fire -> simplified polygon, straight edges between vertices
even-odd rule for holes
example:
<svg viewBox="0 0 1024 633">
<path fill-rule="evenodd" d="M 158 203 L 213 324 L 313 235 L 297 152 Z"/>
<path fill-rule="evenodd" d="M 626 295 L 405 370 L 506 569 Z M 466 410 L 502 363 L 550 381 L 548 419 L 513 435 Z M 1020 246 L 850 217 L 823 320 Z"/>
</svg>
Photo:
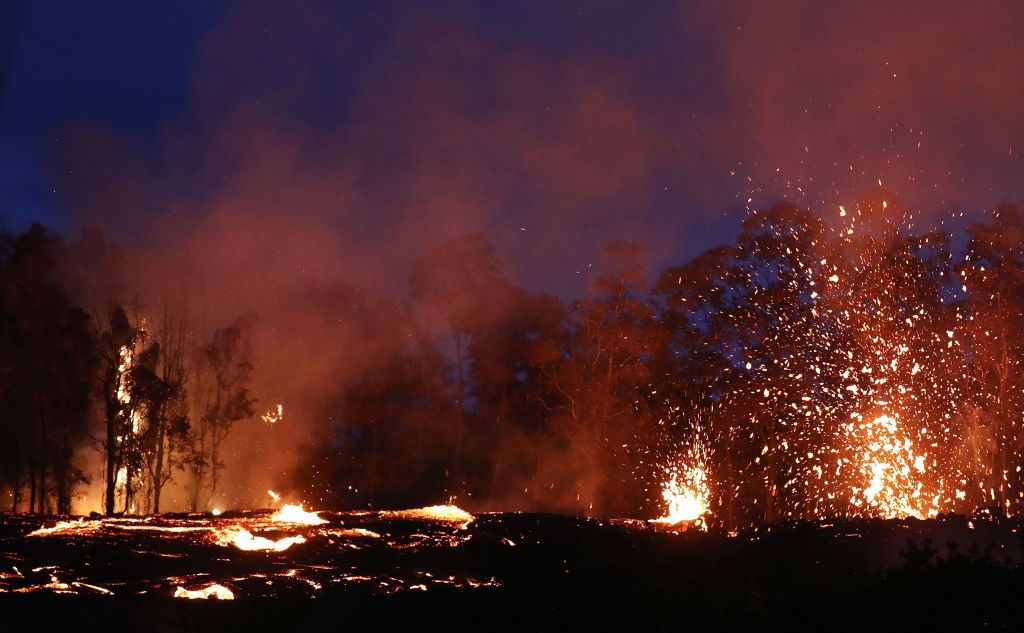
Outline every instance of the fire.
<svg viewBox="0 0 1024 633">
<path fill-rule="evenodd" d="M 200 589 L 194 590 L 187 590 L 179 585 L 172 596 L 176 598 L 195 599 L 207 599 L 212 598 L 220 600 L 234 600 L 234 592 L 220 584 L 214 583 Z"/>
<path fill-rule="evenodd" d="M 663 486 L 662 496 L 668 505 L 667 513 L 662 517 L 654 521 L 658 523 L 674 524 L 699 521 L 707 512 L 710 494 L 707 483 L 707 473 L 702 467 L 691 467 L 673 472 L 670 478 Z"/>
<path fill-rule="evenodd" d="M 248 529 L 233 527 L 217 531 L 216 538 L 219 545 L 231 545 L 243 551 L 272 551 L 281 552 L 289 548 L 293 545 L 306 542 L 305 536 L 297 535 L 284 537 L 275 541 L 262 536 L 255 536 Z"/>
<path fill-rule="evenodd" d="M 292 504 L 286 504 L 269 519 L 274 522 L 298 524 L 311 525 L 318 525 L 327 523 L 327 521 L 319 517 L 317 513 L 304 510 L 301 504 L 296 505 Z"/>
</svg>

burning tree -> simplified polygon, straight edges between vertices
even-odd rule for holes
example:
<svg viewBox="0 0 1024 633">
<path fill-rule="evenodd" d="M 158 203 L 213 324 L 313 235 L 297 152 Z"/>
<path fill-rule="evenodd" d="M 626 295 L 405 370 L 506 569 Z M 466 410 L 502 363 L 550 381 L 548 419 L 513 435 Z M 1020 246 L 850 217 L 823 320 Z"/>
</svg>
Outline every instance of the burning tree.
<svg viewBox="0 0 1024 633">
<path fill-rule="evenodd" d="M 129 511 L 132 494 L 132 476 L 141 465 L 135 446 L 135 435 L 137 431 L 141 413 L 131 402 L 132 380 L 132 363 L 145 338 L 145 330 L 140 326 L 132 325 L 123 307 L 117 304 L 110 311 L 106 330 L 101 333 L 99 340 L 101 353 L 100 376 L 100 390 L 103 398 L 105 439 L 101 442 L 105 459 L 104 480 L 104 512 L 108 515 L 114 514 L 118 488 L 124 492 L 124 510 Z"/>
</svg>

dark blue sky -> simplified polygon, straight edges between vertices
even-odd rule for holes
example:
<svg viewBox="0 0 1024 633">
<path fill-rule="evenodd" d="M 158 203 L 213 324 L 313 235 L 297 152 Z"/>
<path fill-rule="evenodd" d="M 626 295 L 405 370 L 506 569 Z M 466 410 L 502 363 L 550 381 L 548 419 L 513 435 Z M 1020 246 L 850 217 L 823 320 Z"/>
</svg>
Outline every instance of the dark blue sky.
<svg viewBox="0 0 1024 633">
<path fill-rule="evenodd" d="M 621 236 L 644 244 L 656 270 L 730 238 L 748 206 L 764 206 L 785 195 L 825 212 L 868 191 L 880 180 L 928 221 L 963 207 L 981 211 L 1003 200 L 1021 200 L 1024 130 L 1021 10 L 1011 2 L 979 10 L 954 2 L 894 8 L 885 3 L 826 9 L 817 3 L 669 2 L 300 2 L 39 2 L 5 3 L 0 14 L 0 212 L 15 229 L 36 218 L 65 232 L 97 222 L 118 238 L 146 241 L 198 256 L 227 234 L 239 244 L 216 265 L 241 270 L 272 246 L 293 270 L 348 277 L 372 287 L 400 274 L 414 252 L 458 233 L 482 229 L 496 242 L 514 274 L 543 288 L 565 290 L 592 261 L 601 244 Z"/>
<path fill-rule="evenodd" d="M 222 12 L 221 3 L 170 3 L 154 11 L 155 4 L 123 0 L 95 3 L 46 0 L 8 3 L 2 16 L 4 42 L 0 91 L 0 207 L 16 226 L 34 219 L 61 226 L 68 221 L 68 212 L 55 197 L 47 166 L 48 154 L 60 125 L 71 120 L 93 120 L 145 144 L 162 121 L 181 112 L 187 101 L 187 87 L 197 43 L 216 23 Z"/>
</svg>

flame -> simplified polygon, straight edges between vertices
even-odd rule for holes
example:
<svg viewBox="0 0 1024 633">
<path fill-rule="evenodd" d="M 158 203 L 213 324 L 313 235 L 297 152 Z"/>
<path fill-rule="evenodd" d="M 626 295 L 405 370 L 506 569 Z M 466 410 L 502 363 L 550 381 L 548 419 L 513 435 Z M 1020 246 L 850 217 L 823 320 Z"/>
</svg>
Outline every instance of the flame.
<svg viewBox="0 0 1024 633">
<path fill-rule="evenodd" d="M 173 595 L 175 598 L 198 599 L 207 599 L 212 598 L 220 600 L 234 600 L 234 592 L 220 584 L 214 583 L 200 589 L 194 590 L 188 590 L 178 585 Z"/>
<path fill-rule="evenodd" d="M 280 501 L 280 495 L 273 490 L 268 490 L 267 492 L 270 497 L 274 503 Z"/>
<path fill-rule="evenodd" d="M 306 542 L 305 536 L 297 535 L 284 537 L 275 541 L 262 536 L 255 536 L 248 529 L 233 527 L 216 531 L 216 539 L 219 545 L 231 545 L 243 551 L 272 551 L 281 552 L 289 548 L 293 545 Z"/>
<path fill-rule="evenodd" d="M 668 505 L 667 513 L 662 517 L 654 521 L 658 523 L 674 524 L 699 521 L 707 512 L 710 493 L 707 484 L 707 473 L 702 467 L 690 467 L 672 473 L 670 478 L 663 486 L 662 495 Z"/>
<path fill-rule="evenodd" d="M 274 522 L 298 524 L 311 525 L 319 525 L 328 522 L 319 517 L 317 512 L 305 511 L 301 504 L 296 505 L 292 504 L 286 504 L 269 519 Z"/>
</svg>

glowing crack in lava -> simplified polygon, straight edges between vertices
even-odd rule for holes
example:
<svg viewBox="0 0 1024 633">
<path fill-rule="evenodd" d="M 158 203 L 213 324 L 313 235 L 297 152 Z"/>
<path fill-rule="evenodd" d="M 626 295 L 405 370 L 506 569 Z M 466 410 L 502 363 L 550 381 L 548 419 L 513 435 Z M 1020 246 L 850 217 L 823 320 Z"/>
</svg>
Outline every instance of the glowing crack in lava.
<svg viewBox="0 0 1024 633">
<path fill-rule="evenodd" d="M 904 518 L 910 516 L 917 518 L 933 517 L 938 514 L 939 493 L 930 497 L 923 492 L 924 478 L 927 472 L 925 454 L 916 452 L 913 442 L 901 432 L 898 415 L 883 414 L 866 423 L 858 413 L 846 427 L 856 446 L 854 459 L 855 477 L 865 483 L 864 487 L 853 487 L 850 503 L 867 514 L 888 518 Z"/>
<path fill-rule="evenodd" d="M 249 530 L 237 527 L 232 527 L 218 530 L 215 537 L 218 544 L 227 546 L 231 545 L 243 551 L 272 551 L 281 552 L 296 544 L 306 543 L 306 537 L 299 535 L 284 537 L 275 541 L 266 537 L 253 535 Z"/>
<path fill-rule="evenodd" d="M 286 504 L 269 519 L 274 522 L 309 525 L 318 525 L 327 523 L 327 521 L 319 517 L 316 512 L 304 510 L 302 504 Z"/>
<path fill-rule="evenodd" d="M 189 590 L 180 586 L 176 588 L 173 597 L 177 598 L 194 599 L 207 599 L 212 598 L 220 600 L 233 600 L 235 596 L 231 590 L 217 583 L 214 583 L 200 589 L 194 590 Z"/>
<path fill-rule="evenodd" d="M 655 520 L 656 523 L 675 524 L 700 521 L 707 512 L 710 494 L 708 488 L 706 471 L 700 467 L 688 467 L 680 469 L 674 469 L 668 481 L 663 484 L 662 496 L 668 505 L 667 513 L 662 517 Z"/>
</svg>

